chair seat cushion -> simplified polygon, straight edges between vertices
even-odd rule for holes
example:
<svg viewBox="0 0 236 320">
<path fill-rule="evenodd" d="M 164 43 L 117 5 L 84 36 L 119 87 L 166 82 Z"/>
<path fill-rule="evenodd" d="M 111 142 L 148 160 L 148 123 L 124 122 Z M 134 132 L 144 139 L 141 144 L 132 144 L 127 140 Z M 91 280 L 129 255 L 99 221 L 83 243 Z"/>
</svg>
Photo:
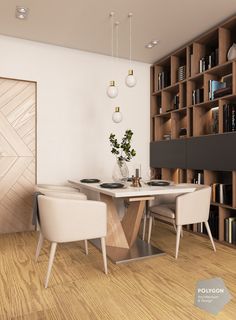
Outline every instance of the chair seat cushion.
<svg viewBox="0 0 236 320">
<path fill-rule="evenodd" d="M 151 207 L 150 208 L 151 213 L 155 214 L 153 215 L 158 215 L 169 218 L 174 219 L 175 219 L 175 203 L 170 203 L 168 204 L 164 204 Z"/>
</svg>

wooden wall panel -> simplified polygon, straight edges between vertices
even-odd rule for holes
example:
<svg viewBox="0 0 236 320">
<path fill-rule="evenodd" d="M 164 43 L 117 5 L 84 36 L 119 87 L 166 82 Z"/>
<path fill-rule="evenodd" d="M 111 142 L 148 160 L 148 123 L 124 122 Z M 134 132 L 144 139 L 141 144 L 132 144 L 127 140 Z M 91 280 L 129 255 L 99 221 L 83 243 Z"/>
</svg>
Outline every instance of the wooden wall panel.
<svg viewBox="0 0 236 320">
<path fill-rule="evenodd" d="M 0 233 L 5 233 L 32 230 L 32 195 L 34 191 L 35 181 L 35 126 L 36 92 L 36 84 L 32 82 L 0 78 L 0 83 Z"/>
</svg>

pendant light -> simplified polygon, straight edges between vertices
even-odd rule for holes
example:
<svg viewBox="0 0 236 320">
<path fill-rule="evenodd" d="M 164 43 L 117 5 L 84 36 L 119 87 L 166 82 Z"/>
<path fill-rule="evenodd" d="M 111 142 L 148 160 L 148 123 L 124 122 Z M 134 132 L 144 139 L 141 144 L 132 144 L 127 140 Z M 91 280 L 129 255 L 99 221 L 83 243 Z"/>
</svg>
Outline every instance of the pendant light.
<svg viewBox="0 0 236 320">
<path fill-rule="evenodd" d="M 121 114 L 120 109 L 121 108 L 117 107 L 116 106 L 115 111 L 112 116 L 112 119 L 114 123 L 120 123 L 122 121 L 123 117 L 122 112 Z"/>
<path fill-rule="evenodd" d="M 111 80 L 106 92 L 108 97 L 113 99 L 117 97 L 118 93 L 118 89 L 116 85 L 114 80 Z M 111 27 L 111 54 L 113 60 L 114 54 L 113 46 L 114 38 L 114 12 L 112 12 L 110 13 Z"/>
<path fill-rule="evenodd" d="M 131 68 L 132 46 L 132 18 L 133 14 L 131 13 L 128 14 L 129 22 L 129 55 L 130 69 L 128 70 L 128 74 L 125 80 L 126 85 L 129 87 L 134 87 L 136 85 L 137 81 L 135 76 L 134 75 L 133 69 Z"/>
</svg>

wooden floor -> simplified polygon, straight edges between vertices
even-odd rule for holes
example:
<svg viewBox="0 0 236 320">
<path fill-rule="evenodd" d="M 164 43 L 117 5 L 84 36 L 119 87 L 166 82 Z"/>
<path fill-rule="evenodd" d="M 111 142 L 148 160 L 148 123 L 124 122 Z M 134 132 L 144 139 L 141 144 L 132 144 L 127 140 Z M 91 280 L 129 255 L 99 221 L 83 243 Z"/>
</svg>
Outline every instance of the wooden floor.
<svg viewBox="0 0 236 320">
<path fill-rule="evenodd" d="M 155 244 L 167 252 L 165 256 L 117 266 L 109 262 L 109 273 L 107 277 L 102 271 L 102 258 L 100 253 L 90 244 L 89 256 L 85 256 L 81 243 L 75 243 L 59 245 L 48 289 L 44 289 L 43 285 L 48 259 L 48 243 L 46 243 L 37 264 L 33 261 L 37 239 L 37 233 L 33 232 L 0 236 L 0 319 L 29 320 L 47 319 L 64 320 L 74 319 L 85 320 L 89 319 L 136 320 L 142 319 L 159 320 L 195 320 L 214 319 L 231 320 L 236 319 L 236 301 L 234 297 L 217 316 L 210 315 L 194 306 L 194 294 L 196 282 L 201 279 L 216 277 L 222 277 L 232 295 L 236 297 L 236 250 L 217 243 L 217 253 L 214 253 L 208 240 L 185 232 L 184 237 L 181 241 L 179 259 L 174 260 L 175 235 L 169 226 L 158 223 L 154 226 L 153 244 Z"/>
</svg>

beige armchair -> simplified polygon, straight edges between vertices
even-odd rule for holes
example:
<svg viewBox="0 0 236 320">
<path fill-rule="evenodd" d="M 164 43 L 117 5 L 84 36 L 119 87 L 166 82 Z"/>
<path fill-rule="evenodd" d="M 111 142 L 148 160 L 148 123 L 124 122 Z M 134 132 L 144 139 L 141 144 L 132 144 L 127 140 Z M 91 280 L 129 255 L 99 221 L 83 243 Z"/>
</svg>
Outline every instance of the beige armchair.
<svg viewBox="0 0 236 320">
<path fill-rule="evenodd" d="M 41 192 L 46 196 L 65 199 L 83 200 L 87 200 L 87 196 L 85 194 L 78 192 L 67 192 L 61 191 L 62 189 L 58 192 L 59 191 L 55 191 L 49 188 L 50 189 L 44 188 L 46 189 L 39 191 Z M 36 262 L 37 262 L 39 255 L 43 245 L 44 239 L 44 238 L 41 231 L 40 225 L 40 221 L 37 221 L 37 228 L 39 231 L 39 238 L 36 250 L 35 258 Z M 87 240 L 84 240 L 85 248 L 85 252 L 87 256 L 88 254 L 88 244 Z"/>
<path fill-rule="evenodd" d="M 105 239 L 107 232 L 107 211 L 105 203 L 98 201 L 67 199 L 53 197 L 49 197 L 41 194 L 38 198 L 39 211 L 41 235 L 42 239 L 39 243 L 37 252 L 41 252 L 40 251 L 44 238 L 52 242 L 51 246 L 48 269 L 45 282 L 45 288 L 47 288 L 55 254 L 57 245 L 59 243 L 69 242 L 99 238 L 101 239 L 101 244 L 103 259 L 105 273 L 107 274 L 107 264 Z"/>
<path fill-rule="evenodd" d="M 176 204 L 171 203 L 163 204 L 150 207 L 150 215 L 148 237 L 148 242 L 150 242 L 152 226 L 152 221 L 154 217 L 161 220 L 172 223 L 176 228 L 176 250 L 175 257 L 177 260 L 179 248 L 180 238 L 183 224 L 184 225 L 199 223 L 204 222 L 206 227 L 207 232 L 215 252 L 216 250 L 208 222 L 211 196 L 211 189 L 209 186 L 197 185 L 195 192 L 183 194 L 176 197 Z"/>
</svg>

